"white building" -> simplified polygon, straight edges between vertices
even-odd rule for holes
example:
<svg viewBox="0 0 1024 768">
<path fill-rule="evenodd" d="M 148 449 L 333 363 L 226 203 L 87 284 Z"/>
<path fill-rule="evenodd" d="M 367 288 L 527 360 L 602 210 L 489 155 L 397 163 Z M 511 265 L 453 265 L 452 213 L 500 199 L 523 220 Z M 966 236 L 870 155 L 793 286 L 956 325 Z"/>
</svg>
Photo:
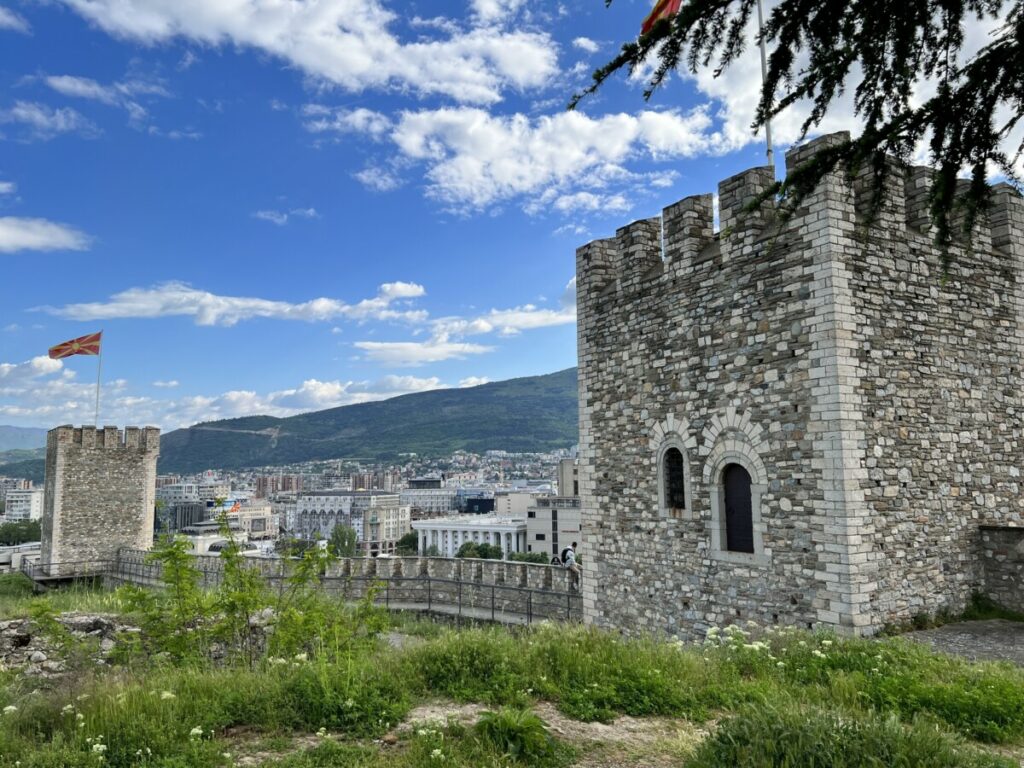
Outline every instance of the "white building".
<svg viewBox="0 0 1024 768">
<path fill-rule="evenodd" d="M 245 532 L 250 541 L 272 541 L 277 539 L 279 534 L 278 518 L 269 502 L 257 501 L 250 501 L 240 505 L 238 511 L 230 511 L 226 514 L 230 523 L 237 523 L 238 527 Z"/>
<path fill-rule="evenodd" d="M 537 497 L 534 493 L 523 491 L 497 491 L 494 496 L 495 504 L 494 513 L 501 517 L 512 517 L 526 519 L 528 509 L 532 506 Z"/>
<path fill-rule="evenodd" d="M 156 489 L 156 499 L 168 506 L 181 503 L 196 502 L 200 500 L 199 485 L 194 483 L 175 483 L 165 485 Z"/>
<path fill-rule="evenodd" d="M 32 520 L 40 520 L 43 512 L 43 489 L 18 490 L 11 489 L 6 492 L 5 501 L 5 514 L 3 520 L 7 522 L 12 522 Z"/>
<path fill-rule="evenodd" d="M 456 510 L 456 501 L 457 489 L 453 488 L 442 487 L 440 488 L 413 488 L 401 490 L 399 493 L 401 504 L 411 507 L 413 512 L 425 516 L 447 515 Z"/>
<path fill-rule="evenodd" d="M 375 491 L 323 491 L 300 495 L 296 502 L 295 521 L 291 533 L 300 539 L 311 540 L 319 538 L 329 538 L 336 525 L 347 525 L 353 528 L 361 550 L 370 555 L 394 552 L 398 540 L 410 531 L 411 514 L 409 506 L 402 504 L 398 494 Z"/>
<path fill-rule="evenodd" d="M 419 535 L 419 553 L 426 554 L 432 547 L 436 547 L 439 556 L 453 557 L 462 545 L 468 542 L 484 543 L 501 547 L 504 557 L 510 553 L 526 551 L 526 542 L 527 530 L 526 520 L 492 515 L 460 515 L 442 518 L 414 521 L 411 526 Z"/>
<path fill-rule="evenodd" d="M 527 513 L 527 544 L 526 551 L 557 555 L 574 541 L 581 542 L 581 514 L 579 497 L 550 496 L 537 498 Z"/>
</svg>

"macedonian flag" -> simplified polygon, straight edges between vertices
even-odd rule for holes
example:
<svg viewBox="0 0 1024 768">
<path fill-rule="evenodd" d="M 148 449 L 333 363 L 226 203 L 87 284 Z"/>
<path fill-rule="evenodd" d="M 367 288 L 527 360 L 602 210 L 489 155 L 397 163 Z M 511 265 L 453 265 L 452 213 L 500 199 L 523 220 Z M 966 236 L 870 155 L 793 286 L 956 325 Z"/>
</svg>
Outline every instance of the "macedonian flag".
<svg viewBox="0 0 1024 768">
<path fill-rule="evenodd" d="M 641 34 L 647 34 L 660 19 L 665 18 L 669 18 L 679 12 L 683 0 L 658 0 L 651 12 L 642 23 L 641 30 Z"/>
<path fill-rule="evenodd" d="M 75 355 L 85 355 L 96 356 L 100 354 L 101 338 L 103 332 L 97 332 L 67 341 L 50 348 L 48 353 L 50 359 L 60 359 Z"/>
</svg>

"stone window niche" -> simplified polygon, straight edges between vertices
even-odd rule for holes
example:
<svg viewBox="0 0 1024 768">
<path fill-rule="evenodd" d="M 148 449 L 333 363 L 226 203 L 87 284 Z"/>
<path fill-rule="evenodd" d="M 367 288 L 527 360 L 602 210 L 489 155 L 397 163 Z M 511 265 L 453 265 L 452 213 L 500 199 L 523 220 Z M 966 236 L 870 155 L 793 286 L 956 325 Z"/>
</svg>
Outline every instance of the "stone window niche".
<svg viewBox="0 0 1024 768">
<path fill-rule="evenodd" d="M 743 441 L 732 439 L 725 441 L 729 446 L 718 445 L 710 454 L 708 468 L 705 473 L 710 496 L 711 518 L 711 556 L 722 561 L 753 565 L 769 565 L 770 559 L 764 550 L 765 522 L 762 518 L 762 495 L 767 491 L 767 479 L 763 463 L 753 447 Z"/>
<path fill-rule="evenodd" d="M 684 518 L 691 504 L 690 493 L 689 462 L 684 444 L 677 436 L 670 436 L 661 447 L 657 458 L 658 464 L 658 495 L 659 515 L 663 517 Z"/>
</svg>

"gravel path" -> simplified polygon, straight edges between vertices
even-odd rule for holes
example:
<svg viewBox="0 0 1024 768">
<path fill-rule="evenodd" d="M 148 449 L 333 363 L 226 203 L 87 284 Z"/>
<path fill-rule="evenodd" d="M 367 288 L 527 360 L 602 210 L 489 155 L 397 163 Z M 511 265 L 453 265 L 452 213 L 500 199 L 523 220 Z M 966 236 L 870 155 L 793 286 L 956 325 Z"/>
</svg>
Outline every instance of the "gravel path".
<svg viewBox="0 0 1024 768">
<path fill-rule="evenodd" d="M 989 660 L 1008 661 L 1024 666 L 1024 623 L 1001 620 L 987 620 L 953 623 L 933 629 L 906 633 L 903 637 L 915 641 L 929 644 L 937 651 L 966 657 L 972 660 Z"/>
</svg>

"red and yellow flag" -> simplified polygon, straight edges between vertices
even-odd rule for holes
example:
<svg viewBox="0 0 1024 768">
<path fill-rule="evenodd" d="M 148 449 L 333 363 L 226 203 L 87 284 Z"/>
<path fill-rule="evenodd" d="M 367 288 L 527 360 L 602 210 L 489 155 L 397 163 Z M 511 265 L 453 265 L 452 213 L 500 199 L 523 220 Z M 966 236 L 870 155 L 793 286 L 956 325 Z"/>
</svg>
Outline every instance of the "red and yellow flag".
<svg viewBox="0 0 1024 768">
<path fill-rule="evenodd" d="M 658 0 L 651 12 L 642 23 L 641 30 L 641 34 L 647 34 L 660 19 L 664 18 L 668 18 L 678 13 L 681 6 L 682 0 Z"/>
<path fill-rule="evenodd" d="M 48 353 L 50 359 L 60 359 L 75 355 L 85 355 L 96 356 L 100 354 L 101 338 L 103 332 L 97 332 L 67 341 L 50 348 Z"/>
</svg>

